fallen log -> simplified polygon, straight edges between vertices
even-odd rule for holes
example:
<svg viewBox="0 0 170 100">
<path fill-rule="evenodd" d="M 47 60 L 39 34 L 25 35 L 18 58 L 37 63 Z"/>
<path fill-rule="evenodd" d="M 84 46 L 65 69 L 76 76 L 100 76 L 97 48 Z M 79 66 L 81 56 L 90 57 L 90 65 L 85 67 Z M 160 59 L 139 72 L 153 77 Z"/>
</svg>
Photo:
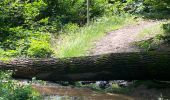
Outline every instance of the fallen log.
<svg viewBox="0 0 170 100">
<path fill-rule="evenodd" d="M 94 81 L 101 80 L 144 80 L 142 79 L 149 80 L 155 79 L 160 80 L 170 80 L 170 52 L 151 52 L 147 53 L 118 53 L 90 56 L 80 57 L 66 58 L 52 59 L 54 58 L 46 59 L 21 59 L 15 60 L 8 62 L 0 62 L 0 70 L 13 70 L 14 72 L 13 76 L 17 78 L 30 78 L 35 77 L 38 79 L 52 81 L 67 81 L 96 80 Z"/>
</svg>

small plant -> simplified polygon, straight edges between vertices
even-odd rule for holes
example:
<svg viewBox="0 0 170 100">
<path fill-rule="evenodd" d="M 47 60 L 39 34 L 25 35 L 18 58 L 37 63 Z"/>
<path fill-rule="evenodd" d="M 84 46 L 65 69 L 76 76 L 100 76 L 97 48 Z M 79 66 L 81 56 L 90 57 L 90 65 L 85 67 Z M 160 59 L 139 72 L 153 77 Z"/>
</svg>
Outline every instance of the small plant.
<svg viewBox="0 0 170 100">
<path fill-rule="evenodd" d="M 167 24 L 163 24 L 162 27 L 163 28 L 165 32 L 170 34 L 170 23 L 165 23 Z"/>
<path fill-rule="evenodd" d="M 53 53 L 52 48 L 51 50 L 50 44 L 46 41 L 44 41 L 32 40 L 30 46 L 30 48 L 28 50 L 28 56 L 32 57 L 36 57 L 45 58 L 50 57 Z"/>
<path fill-rule="evenodd" d="M 8 71 L 4 72 L 0 71 L 0 100 L 41 100 L 40 94 L 31 87 L 31 85 L 23 85 L 21 84 L 17 81 L 11 79 L 12 71 Z"/>
<path fill-rule="evenodd" d="M 69 33 L 74 32 L 79 29 L 79 26 L 77 24 L 69 23 L 67 24 L 63 27 L 63 32 L 65 33 Z"/>
</svg>

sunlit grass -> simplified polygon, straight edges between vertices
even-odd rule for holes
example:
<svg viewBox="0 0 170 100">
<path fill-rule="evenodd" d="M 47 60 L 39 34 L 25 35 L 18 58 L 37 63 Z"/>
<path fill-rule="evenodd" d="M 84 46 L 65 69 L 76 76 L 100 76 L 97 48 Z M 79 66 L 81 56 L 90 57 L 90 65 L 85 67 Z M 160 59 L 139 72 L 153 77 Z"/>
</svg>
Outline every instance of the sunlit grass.
<svg viewBox="0 0 170 100">
<path fill-rule="evenodd" d="M 147 51 L 154 50 L 157 48 L 159 48 L 159 45 L 165 42 L 165 39 L 164 38 L 170 33 L 167 33 L 163 27 L 163 25 L 169 23 L 170 21 L 165 21 L 167 22 L 163 22 L 150 27 L 145 28 L 147 29 L 142 30 L 142 32 L 138 34 L 137 38 L 141 39 L 143 41 L 136 42 L 135 44 L 141 48 Z"/>
<path fill-rule="evenodd" d="M 57 57 L 71 57 L 84 56 L 88 54 L 88 50 L 93 47 L 93 43 L 94 41 L 99 39 L 104 36 L 107 32 L 115 30 L 120 28 L 128 24 L 132 24 L 135 22 L 132 16 L 128 15 L 123 15 L 121 16 L 103 17 L 95 21 L 88 26 L 85 26 L 78 29 L 77 31 L 68 33 L 69 34 L 63 34 L 59 36 L 59 40 L 57 42 L 53 42 L 55 49 L 56 53 L 55 53 Z M 56 43 L 55 46 L 54 43 L 55 43 Z"/>
<path fill-rule="evenodd" d="M 11 60 L 11 58 L 7 57 L 0 57 L 0 61 L 3 62 L 7 62 Z"/>
<path fill-rule="evenodd" d="M 163 33 L 163 29 L 161 29 L 161 25 L 163 24 L 156 24 L 156 25 L 149 27 L 145 28 L 147 29 L 141 30 L 143 31 L 139 33 L 138 38 L 152 37 L 157 36 L 155 35 L 162 34 Z"/>
</svg>

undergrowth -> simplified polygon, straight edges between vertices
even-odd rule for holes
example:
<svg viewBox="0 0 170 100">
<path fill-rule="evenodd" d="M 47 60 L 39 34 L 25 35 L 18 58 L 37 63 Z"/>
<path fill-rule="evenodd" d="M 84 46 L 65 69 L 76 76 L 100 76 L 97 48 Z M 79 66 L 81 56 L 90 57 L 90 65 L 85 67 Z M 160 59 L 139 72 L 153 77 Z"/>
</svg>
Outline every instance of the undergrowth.
<svg viewBox="0 0 170 100">
<path fill-rule="evenodd" d="M 135 45 L 136 45 L 140 48 L 144 50 L 145 51 L 150 51 L 157 50 L 160 46 L 165 44 L 169 44 L 170 36 L 170 23 L 169 23 L 170 21 L 165 21 L 167 22 L 163 22 L 159 24 L 149 27 L 143 30 L 138 36 L 138 38 L 145 39 L 143 40 L 135 43 Z"/>
<path fill-rule="evenodd" d="M 32 88 L 30 84 L 26 85 L 24 85 L 15 80 L 12 80 L 11 77 L 12 73 L 13 72 L 9 71 L 4 72 L 0 71 L 0 100 L 40 100 L 42 99 L 40 95 L 37 91 Z"/>
<path fill-rule="evenodd" d="M 84 56 L 88 54 L 88 50 L 92 48 L 93 47 L 93 43 L 94 41 L 99 39 L 104 36 L 107 32 L 115 30 L 120 28 L 128 24 L 135 22 L 133 16 L 128 14 L 124 14 L 120 16 L 115 16 L 109 17 L 105 16 L 96 20 L 93 22 L 88 26 L 86 26 L 78 28 L 76 26 L 76 28 L 73 32 L 73 28 L 71 31 L 69 30 L 65 32 L 65 33 L 58 36 L 57 39 L 54 39 L 53 43 L 52 43 L 55 48 L 55 53 L 57 57 L 71 57 Z"/>
</svg>

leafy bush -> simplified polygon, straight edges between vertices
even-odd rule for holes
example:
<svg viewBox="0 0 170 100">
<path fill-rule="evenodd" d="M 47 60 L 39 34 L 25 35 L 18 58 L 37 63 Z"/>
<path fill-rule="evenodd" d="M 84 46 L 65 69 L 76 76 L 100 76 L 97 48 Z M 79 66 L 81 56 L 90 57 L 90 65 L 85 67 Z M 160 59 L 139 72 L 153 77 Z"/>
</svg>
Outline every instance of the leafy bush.
<svg viewBox="0 0 170 100">
<path fill-rule="evenodd" d="M 42 41 L 32 40 L 30 46 L 28 50 L 28 56 L 33 57 L 38 57 L 43 58 L 46 57 L 44 58 L 50 57 L 53 53 L 53 52 L 48 42 L 46 41 Z"/>
<path fill-rule="evenodd" d="M 63 32 L 65 33 L 69 33 L 74 32 L 79 29 L 79 26 L 77 24 L 71 23 L 66 24 L 63 28 Z"/>
<path fill-rule="evenodd" d="M 130 13 L 134 14 L 143 12 L 145 7 L 143 1 L 141 0 L 112 0 L 114 1 L 110 0 L 110 4 L 107 4 L 106 11 L 108 13 L 115 14 Z"/>
<path fill-rule="evenodd" d="M 165 23 L 167 24 L 163 24 L 162 27 L 164 29 L 165 33 L 169 33 L 170 35 L 170 23 Z"/>
<path fill-rule="evenodd" d="M 1 8 L 0 13 L 0 27 L 10 27 L 17 26 L 24 23 L 24 19 L 22 15 L 23 13 L 23 4 L 21 4 L 19 0 L 15 1 L 11 0 L 0 0 L 0 10 Z"/>
<path fill-rule="evenodd" d="M 45 12 L 47 12 L 50 17 L 52 14 L 53 18 L 55 15 L 55 17 L 59 17 L 60 21 L 61 19 L 62 24 L 66 24 L 70 22 L 74 23 L 78 23 L 78 24 L 82 25 L 86 23 L 86 1 L 84 0 L 72 0 L 74 1 L 66 0 L 46 0 L 46 2 L 48 6 Z M 94 17 L 103 15 L 104 13 L 106 4 L 107 4 L 109 3 L 105 0 L 90 0 L 90 18 L 94 18 Z"/>
<path fill-rule="evenodd" d="M 2 39 L 0 43 L 2 49 L 1 51 L 3 50 L 3 54 L 2 52 L 0 53 L 4 56 L 10 57 L 21 56 L 39 57 L 49 57 L 52 53 L 52 51 L 50 47 L 50 43 L 47 41 L 50 41 L 50 37 L 49 33 L 35 32 L 31 30 L 27 30 L 22 28 L 23 27 L 17 27 L 13 28 L 9 28 L 7 33 L 0 34 L 1 37 L 2 35 Z M 41 42 L 36 42 L 31 40 L 36 40 Z M 30 50 L 35 50 L 31 52 Z M 38 56 L 38 54 L 40 54 L 42 54 L 41 55 Z M 48 53 L 46 54 L 44 54 L 44 53 Z M 43 55 L 45 56 L 42 56 Z"/>
<path fill-rule="evenodd" d="M 5 51 L 1 49 L 0 50 L 0 57 L 2 55 L 6 57 L 14 57 L 18 55 L 18 52 L 14 50 L 11 50 Z"/>
<path fill-rule="evenodd" d="M 32 38 L 38 39 L 41 41 L 48 41 L 50 40 L 49 35 L 48 35 L 45 33 L 40 33 L 37 27 L 38 27 L 43 23 L 47 24 L 47 20 L 45 18 L 41 18 L 41 14 L 43 10 L 45 10 L 47 5 L 46 4 L 43 0 L 35 0 L 31 1 L 15 0 L 17 1 L 11 0 L 0 0 L 0 28 L 0 40 L 1 56 L 7 57 L 24 56 L 22 55 L 27 56 L 28 50 L 28 49 L 31 50 L 32 46 Z M 50 45 L 50 44 L 51 43 L 47 42 L 43 45 Z M 32 52 L 32 56 L 33 55 L 38 55 L 33 53 L 38 53 L 36 52 Z M 43 48 L 41 45 L 41 49 L 44 49 Z M 33 44 L 37 47 L 39 47 L 35 45 L 37 44 Z M 46 51 L 46 47 L 44 46 L 45 48 Z M 38 48 L 39 49 L 40 51 L 40 48 Z"/>
<path fill-rule="evenodd" d="M 37 18 L 39 14 L 40 16 L 40 11 L 41 11 L 45 10 L 46 6 L 46 3 L 42 0 L 36 0 L 30 3 L 28 1 L 24 3 L 24 9 L 23 7 L 24 12 L 23 10 L 23 16 L 25 19 L 25 23 L 27 23 L 27 25 L 31 25 L 32 27 L 32 23 L 33 24 L 36 19 L 37 21 L 36 16 Z"/>
<path fill-rule="evenodd" d="M 108 8 L 107 6 L 107 11 L 110 12 L 110 10 L 112 14 L 116 14 L 119 13 L 117 14 L 124 12 L 139 14 L 140 12 L 140 14 L 143 13 L 141 14 L 148 12 L 146 13 L 151 13 L 155 12 L 159 14 L 160 12 L 164 12 L 164 13 L 168 14 L 170 10 L 170 1 L 168 0 L 109 0 L 110 4 L 107 4 Z"/>
<path fill-rule="evenodd" d="M 0 71 L 0 100 L 40 100 L 41 98 L 39 93 L 34 90 L 31 86 L 32 85 L 22 85 L 17 81 L 11 80 L 11 78 L 12 72 L 4 72 Z"/>
<path fill-rule="evenodd" d="M 148 9 L 153 10 L 151 11 L 155 10 L 159 10 L 159 11 L 163 10 L 167 10 L 168 11 L 170 6 L 168 5 L 170 5 L 170 1 L 168 0 L 144 0 L 144 2 Z"/>
</svg>

